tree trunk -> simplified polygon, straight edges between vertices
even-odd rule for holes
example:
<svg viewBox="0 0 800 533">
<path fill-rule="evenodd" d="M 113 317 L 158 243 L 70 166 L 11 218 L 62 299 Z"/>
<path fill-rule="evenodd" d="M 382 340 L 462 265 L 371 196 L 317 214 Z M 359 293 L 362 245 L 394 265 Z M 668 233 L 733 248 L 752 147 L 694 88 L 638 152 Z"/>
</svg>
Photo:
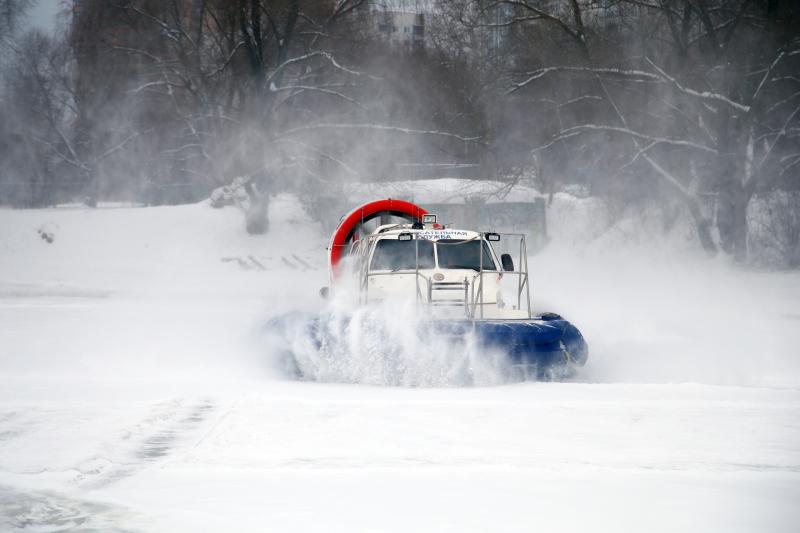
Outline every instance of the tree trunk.
<svg viewBox="0 0 800 533">
<path fill-rule="evenodd" d="M 717 216 L 717 227 L 719 231 L 721 248 L 738 262 L 744 262 L 747 257 L 747 236 L 748 230 L 746 212 L 752 193 L 747 187 L 742 186 L 739 180 L 733 179 L 724 187 L 720 189 Z"/>
<path fill-rule="evenodd" d="M 715 255 L 718 251 L 711 234 L 711 221 L 702 213 L 702 209 L 699 201 L 695 198 L 686 197 L 686 202 L 693 220 L 702 248 L 707 254 L 711 256 Z"/>
<path fill-rule="evenodd" d="M 244 186 L 250 198 L 249 206 L 245 214 L 245 222 L 247 232 L 252 235 L 258 235 L 267 233 L 269 226 L 269 194 L 262 188 L 257 187 L 255 180 L 251 180 Z"/>
<path fill-rule="evenodd" d="M 755 179 L 752 166 L 752 144 L 753 140 L 746 122 L 739 116 L 725 114 L 721 116 L 719 143 L 722 155 L 720 161 L 719 172 L 715 184 L 718 196 L 716 225 L 719 232 L 720 246 L 724 252 L 730 255 L 738 262 L 744 262 L 747 257 L 747 235 L 748 231 L 746 213 L 748 204 L 753 194 Z"/>
</svg>

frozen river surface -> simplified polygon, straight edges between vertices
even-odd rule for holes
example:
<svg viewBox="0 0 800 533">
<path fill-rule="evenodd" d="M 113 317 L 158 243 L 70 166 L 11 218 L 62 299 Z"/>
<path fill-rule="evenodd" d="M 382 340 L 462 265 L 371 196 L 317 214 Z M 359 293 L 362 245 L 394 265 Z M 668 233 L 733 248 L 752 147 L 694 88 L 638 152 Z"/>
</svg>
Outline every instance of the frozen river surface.
<svg viewBox="0 0 800 533">
<path fill-rule="evenodd" d="M 800 520 L 800 347 L 800 275 L 747 273 L 722 263 L 688 256 L 667 261 L 552 250 L 533 258 L 535 298 L 564 313 L 584 330 L 592 348 L 588 366 L 570 383 L 523 383 L 486 387 L 405 388 L 288 381 L 275 373 L 256 330 L 277 311 L 316 307 L 315 289 L 326 281 L 321 239 L 314 228 L 291 219 L 297 208 L 288 197 L 273 204 L 273 231 L 265 238 L 246 238 L 237 212 L 214 212 L 205 206 L 147 209 L 0 211 L 0 531 L 533 531 L 797 531 Z M 56 235 L 50 245 L 38 237 L 40 227 Z"/>
</svg>

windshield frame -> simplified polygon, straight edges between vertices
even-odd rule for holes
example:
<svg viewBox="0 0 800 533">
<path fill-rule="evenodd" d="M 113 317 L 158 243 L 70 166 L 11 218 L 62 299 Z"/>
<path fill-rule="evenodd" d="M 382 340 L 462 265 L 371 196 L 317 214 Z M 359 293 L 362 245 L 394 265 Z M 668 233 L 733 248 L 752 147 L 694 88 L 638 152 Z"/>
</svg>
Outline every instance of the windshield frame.
<svg viewBox="0 0 800 533">
<path fill-rule="evenodd" d="M 394 236 L 384 236 L 376 240 L 375 244 L 371 248 L 368 258 L 368 272 L 388 272 L 397 273 L 408 272 L 418 270 L 472 270 L 479 274 L 479 270 L 471 267 L 460 268 L 446 267 L 441 267 L 439 259 L 439 252 L 440 240 L 419 239 L 415 234 L 409 243 L 422 242 L 426 242 L 432 245 L 434 253 L 434 263 L 432 267 L 417 265 L 417 267 L 389 269 L 387 268 L 375 268 L 373 265 L 380 241 L 400 241 Z M 482 241 L 485 254 L 491 260 L 491 264 L 483 264 L 483 272 L 500 272 L 498 259 L 490 242 L 481 236 L 464 239 L 440 239 L 444 241 L 461 241 L 459 242 L 448 242 L 440 243 L 444 246 L 456 246 L 466 243 L 476 241 Z"/>
</svg>

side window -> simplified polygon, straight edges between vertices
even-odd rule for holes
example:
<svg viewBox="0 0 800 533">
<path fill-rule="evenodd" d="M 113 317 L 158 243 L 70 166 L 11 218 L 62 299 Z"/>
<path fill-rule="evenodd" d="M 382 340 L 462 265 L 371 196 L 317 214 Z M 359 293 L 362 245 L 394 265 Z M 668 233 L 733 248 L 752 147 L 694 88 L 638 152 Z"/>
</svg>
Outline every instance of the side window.
<svg viewBox="0 0 800 533">
<path fill-rule="evenodd" d="M 416 240 L 402 241 L 394 239 L 381 239 L 376 244 L 369 270 L 388 270 L 392 271 L 403 270 L 414 270 L 417 265 L 417 245 L 418 247 L 418 265 L 420 269 L 429 269 L 434 267 L 434 260 L 433 245 L 430 241 L 422 240 Z"/>
</svg>

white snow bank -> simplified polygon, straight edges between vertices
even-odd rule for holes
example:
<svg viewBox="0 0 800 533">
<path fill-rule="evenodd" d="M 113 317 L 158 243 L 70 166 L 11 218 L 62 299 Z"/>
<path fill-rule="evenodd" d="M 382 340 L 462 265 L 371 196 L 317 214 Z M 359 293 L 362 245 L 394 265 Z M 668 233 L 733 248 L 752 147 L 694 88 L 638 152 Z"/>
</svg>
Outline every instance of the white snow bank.
<svg viewBox="0 0 800 533">
<path fill-rule="evenodd" d="M 238 210 L 213 210 L 206 205 L 129 209 L 0 210 L 0 530 L 96 529 L 106 531 L 488 531 L 695 531 L 792 532 L 800 520 L 800 371 L 798 367 L 800 274 L 751 273 L 689 251 L 618 243 L 568 245 L 559 237 L 531 261 L 536 306 L 563 313 L 585 332 L 591 359 L 576 383 L 528 383 L 509 386 L 427 389 L 291 382 L 276 377 L 266 363 L 265 346 L 251 342 L 258 327 L 278 312 L 319 307 L 317 289 L 327 281 L 324 248 L 328 234 L 307 223 L 296 198 L 280 195 L 271 206 L 270 234 L 248 237 Z M 597 218 L 578 207 L 564 222 L 579 220 L 588 229 Z"/>
<path fill-rule="evenodd" d="M 0 329 L 0 373 L 99 375 L 112 376 L 121 373 L 144 376 L 169 372 L 200 374 L 237 368 L 230 362 L 240 356 L 251 332 L 272 314 L 292 306 L 302 308 L 317 304 L 316 289 L 328 280 L 323 239 L 316 228 L 308 224 L 302 207 L 293 197 L 281 196 L 272 203 L 273 228 L 268 236 L 249 236 L 244 230 L 243 215 L 235 208 L 216 210 L 204 204 L 174 207 L 111 209 L 0 210 L 0 321 L 6 326 Z M 53 236 L 49 244 L 37 232 L 42 228 Z"/>
<path fill-rule="evenodd" d="M 327 283 L 325 232 L 309 222 L 300 202 L 287 194 L 276 198 L 271 208 L 271 231 L 265 236 L 246 235 L 238 209 L 214 210 L 203 204 L 176 207 L 96 209 L 0 210 L 0 316 L 7 327 L 0 329 L 0 373 L 127 372 L 143 376 L 172 367 L 191 373 L 231 370 L 230 346 L 242 355 L 254 332 L 268 317 L 289 310 L 319 308 L 318 288 Z M 709 261 L 678 237 L 670 244 L 657 244 L 644 238 L 630 243 L 628 236 L 605 229 L 588 238 L 585 233 L 604 226 L 604 206 L 595 200 L 557 194 L 549 211 L 553 240 L 544 252 L 531 258 L 535 308 L 562 313 L 584 332 L 590 346 L 590 362 L 578 379 L 597 381 L 693 382 L 746 385 L 800 385 L 800 362 L 795 355 L 800 341 L 796 303 L 800 298 L 800 273 L 750 273 L 720 260 Z M 657 231 L 657 224 L 633 224 L 631 230 L 642 236 Z M 235 372 L 264 371 L 234 357 L 241 365 Z M 51 236 L 52 243 L 41 237 L 42 231 Z"/>
<path fill-rule="evenodd" d="M 267 271 L 273 271 L 293 265 L 306 269 L 292 255 L 305 256 L 317 270 L 325 265 L 324 257 L 318 252 L 322 240 L 318 229 L 306 222 L 307 215 L 294 197 L 283 195 L 273 202 L 271 215 L 274 225 L 268 236 L 250 236 L 245 231 L 241 213 L 235 209 L 212 210 L 205 202 L 193 205 L 164 207 L 91 209 L 0 210 L 0 286 L 4 290 L 37 286 L 55 289 L 77 287 L 127 292 L 154 289 L 160 291 L 214 291 L 213 282 L 223 283 L 225 293 L 233 285 L 247 283 L 252 291 L 258 291 L 258 277 L 245 277 L 235 267 L 240 259 L 254 270 L 259 270 L 249 256 L 262 263 Z M 40 230 L 53 236 L 51 244 L 41 237 Z"/>
</svg>

